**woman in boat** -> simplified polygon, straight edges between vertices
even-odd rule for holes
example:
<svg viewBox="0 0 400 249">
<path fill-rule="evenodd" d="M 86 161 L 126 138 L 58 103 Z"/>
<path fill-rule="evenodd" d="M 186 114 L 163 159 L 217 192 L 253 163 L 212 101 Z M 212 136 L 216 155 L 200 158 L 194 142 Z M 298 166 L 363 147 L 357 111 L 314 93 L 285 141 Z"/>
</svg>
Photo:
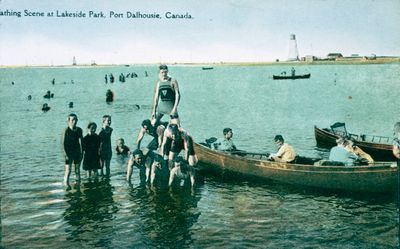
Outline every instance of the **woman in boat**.
<svg viewBox="0 0 400 249">
<path fill-rule="evenodd" d="M 284 141 L 283 137 L 280 135 L 276 135 L 274 139 L 275 143 L 278 148 L 278 152 L 269 156 L 268 159 L 273 161 L 290 163 L 294 161 L 296 157 L 296 154 L 293 148 L 293 147 L 286 143 Z"/>
<path fill-rule="evenodd" d="M 362 149 L 355 145 L 353 140 L 349 139 L 350 140 L 345 140 L 344 145 L 345 143 L 345 149 L 351 153 L 353 153 L 359 157 L 362 161 L 366 161 L 369 164 L 373 164 L 374 162 L 373 158 L 367 153 L 362 150 Z"/>
<path fill-rule="evenodd" d="M 156 84 L 154 92 L 153 101 L 153 106 L 151 115 L 151 119 L 155 122 L 160 121 L 164 114 L 170 115 L 171 123 L 179 124 L 179 117 L 177 109 L 180 99 L 180 94 L 178 85 L 177 80 L 168 76 L 168 67 L 165 65 L 160 65 L 159 70 L 159 80 Z"/>
<path fill-rule="evenodd" d="M 393 154 L 397 159 L 397 166 L 400 167 L 400 122 L 397 122 L 394 126 L 394 134 L 393 147 L 392 152 L 393 150 Z"/>
</svg>

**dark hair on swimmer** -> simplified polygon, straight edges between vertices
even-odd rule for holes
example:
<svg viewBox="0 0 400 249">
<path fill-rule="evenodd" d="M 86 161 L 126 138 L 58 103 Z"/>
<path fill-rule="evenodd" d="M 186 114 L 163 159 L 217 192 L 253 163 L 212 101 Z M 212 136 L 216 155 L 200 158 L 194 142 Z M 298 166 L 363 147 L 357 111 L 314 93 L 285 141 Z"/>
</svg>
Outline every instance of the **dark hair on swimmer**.
<svg viewBox="0 0 400 249">
<path fill-rule="evenodd" d="M 232 133 L 232 129 L 230 128 L 224 128 L 223 131 L 224 136 L 225 135 L 229 132 L 231 131 Z"/>
<path fill-rule="evenodd" d="M 96 127 L 97 129 L 97 124 L 94 122 L 90 122 L 87 127 L 89 130 L 93 125 L 95 129 Z"/>
<path fill-rule="evenodd" d="M 284 140 L 282 136 L 283 135 L 276 135 L 274 139 L 274 141 L 279 141 L 284 142 Z"/>
<path fill-rule="evenodd" d="M 135 149 L 132 153 L 133 156 L 138 155 L 143 156 L 143 152 L 139 149 Z"/>
<path fill-rule="evenodd" d="M 183 163 L 185 161 L 182 156 L 177 156 L 179 157 L 174 158 L 173 162 L 174 160 L 174 163 Z"/>
<path fill-rule="evenodd" d="M 147 126 L 147 128 L 149 128 L 153 125 L 151 125 L 151 121 L 148 119 L 144 119 L 146 120 L 143 120 L 141 125 L 143 126 L 141 127 Z"/>
<path fill-rule="evenodd" d="M 168 70 L 168 66 L 164 64 L 163 64 L 159 66 L 159 70 Z"/>
<path fill-rule="evenodd" d="M 170 124 L 169 127 L 172 133 L 172 134 L 176 135 L 178 132 L 178 125 L 176 124 Z"/>
</svg>

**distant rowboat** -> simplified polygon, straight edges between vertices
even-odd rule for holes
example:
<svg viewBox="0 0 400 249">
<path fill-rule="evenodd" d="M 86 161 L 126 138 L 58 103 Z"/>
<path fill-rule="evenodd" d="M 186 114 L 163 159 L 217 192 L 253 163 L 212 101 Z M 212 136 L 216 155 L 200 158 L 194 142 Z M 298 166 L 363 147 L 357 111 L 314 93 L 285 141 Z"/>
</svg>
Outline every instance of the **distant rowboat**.
<svg viewBox="0 0 400 249">
<path fill-rule="evenodd" d="M 212 70 L 214 68 L 212 67 L 202 67 L 202 70 Z"/>
<path fill-rule="evenodd" d="M 273 79 L 275 80 L 279 80 L 292 79 L 292 80 L 297 79 L 303 79 L 310 78 L 311 74 L 309 73 L 310 74 L 298 75 L 292 75 L 288 76 L 280 75 L 273 75 Z"/>
</svg>

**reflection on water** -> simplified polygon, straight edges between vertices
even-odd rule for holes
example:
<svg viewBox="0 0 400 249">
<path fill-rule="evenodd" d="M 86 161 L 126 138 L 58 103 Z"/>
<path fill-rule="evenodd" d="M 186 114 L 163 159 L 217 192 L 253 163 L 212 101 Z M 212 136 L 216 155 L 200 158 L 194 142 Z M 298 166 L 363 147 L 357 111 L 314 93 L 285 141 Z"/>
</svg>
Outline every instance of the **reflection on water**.
<svg viewBox="0 0 400 249">
<path fill-rule="evenodd" d="M 197 203 L 200 199 L 200 191 L 197 187 L 193 192 L 189 189 L 177 189 L 169 191 L 167 188 L 150 188 L 147 186 L 141 186 L 130 190 L 130 201 L 137 204 L 138 208 L 132 210 L 132 216 L 139 216 L 141 221 L 140 226 L 140 231 L 144 244 L 151 247 L 158 246 L 162 248 L 181 248 L 186 245 L 190 245 L 192 241 L 191 236 L 191 228 L 197 221 L 201 213 L 197 209 Z"/>
<path fill-rule="evenodd" d="M 118 206 L 114 203 L 113 196 L 113 188 L 108 178 L 103 180 L 84 183 L 74 191 L 71 191 L 66 194 L 67 202 L 70 206 L 65 211 L 63 215 L 65 220 L 72 226 L 65 231 L 69 234 L 66 240 L 84 242 L 96 246 L 109 246 L 111 242 L 113 233 L 115 232 L 112 227 L 112 223 L 114 216 L 119 210 Z M 95 236 L 98 234 L 106 234 L 106 236 Z"/>
</svg>

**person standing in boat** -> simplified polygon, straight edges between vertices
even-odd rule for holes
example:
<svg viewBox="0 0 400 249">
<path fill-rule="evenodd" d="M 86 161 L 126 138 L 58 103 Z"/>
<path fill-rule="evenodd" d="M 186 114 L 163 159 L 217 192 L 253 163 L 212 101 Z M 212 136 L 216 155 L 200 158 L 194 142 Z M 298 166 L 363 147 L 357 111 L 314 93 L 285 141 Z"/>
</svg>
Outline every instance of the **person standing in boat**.
<svg viewBox="0 0 400 249">
<path fill-rule="evenodd" d="M 393 148 L 392 150 L 393 154 L 397 159 L 397 166 L 400 167 L 400 122 L 397 122 L 394 126 L 394 133 Z"/>
<path fill-rule="evenodd" d="M 214 148 L 218 150 L 232 151 L 237 149 L 232 140 L 233 134 L 232 129 L 230 128 L 224 128 L 223 131 L 224 139 L 220 142 L 214 143 Z"/>
<path fill-rule="evenodd" d="M 168 76 L 168 67 L 165 65 L 159 65 L 159 80 L 156 84 L 153 97 L 153 103 L 151 115 L 151 120 L 155 123 L 160 121 L 164 114 L 170 115 L 170 123 L 174 123 L 179 125 L 179 117 L 177 109 L 180 99 L 180 94 L 177 80 Z"/>
<path fill-rule="evenodd" d="M 271 154 L 268 158 L 273 161 L 280 162 L 290 163 L 294 161 L 296 157 L 296 154 L 292 146 L 284 142 L 284 140 L 282 136 L 280 135 L 276 135 L 274 139 L 275 143 L 278 148 L 278 152 L 274 154 Z"/>
<path fill-rule="evenodd" d="M 293 66 L 291 69 L 291 76 L 295 76 L 295 70 Z"/>
</svg>

